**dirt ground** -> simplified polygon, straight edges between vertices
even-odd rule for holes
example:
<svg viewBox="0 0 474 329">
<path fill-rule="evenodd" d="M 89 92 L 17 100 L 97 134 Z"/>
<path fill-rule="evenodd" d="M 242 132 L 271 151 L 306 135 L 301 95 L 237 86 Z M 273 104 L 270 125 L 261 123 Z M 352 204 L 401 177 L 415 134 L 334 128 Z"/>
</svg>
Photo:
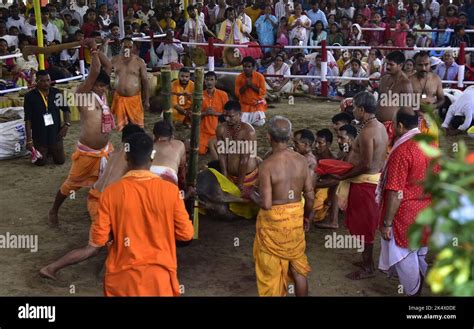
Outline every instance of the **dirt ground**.
<svg viewBox="0 0 474 329">
<path fill-rule="evenodd" d="M 79 131 L 79 122 L 74 122 L 65 141 L 65 147 L 68 160 L 63 166 L 49 164 L 41 168 L 33 166 L 27 157 L 0 162 L 0 234 L 38 234 L 39 246 L 37 253 L 28 250 L 0 249 L 0 264 L 3 264 L 0 285 L 0 296 L 102 296 L 102 268 L 106 255 L 105 250 L 97 257 L 80 264 L 65 269 L 58 274 L 59 280 L 54 282 L 39 277 L 38 271 L 41 267 L 72 249 L 87 244 L 90 221 L 86 206 L 86 190 L 79 191 L 75 200 L 66 200 L 60 212 L 60 228 L 50 229 L 46 223 L 48 210 L 59 187 L 67 175 L 70 165 L 70 159 Z M 200 217 L 200 238 L 188 246 L 178 249 L 178 273 L 180 282 L 184 287 L 184 296 L 255 296 L 257 292 L 252 252 L 255 229 L 255 221 L 244 221 L 232 222 Z M 355 249 L 328 249 L 324 247 L 325 236 L 334 232 L 313 227 L 307 235 L 307 254 L 312 270 L 309 277 L 309 290 L 311 296 L 398 296 L 398 282 L 379 273 L 372 279 L 353 282 L 343 276 L 356 268 L 350 264 L 361 256 Z M 268 111 L 268 116 L 283 115 L 291 119 L 295 129 L 308 128 L 315 130 L 330 126 L 330 117 L 339 111 L 338 104 L 297 98 L 292 106 L 283 100 Z M 269 146 L 265 138 L 265 128 L 258 128 L 259 155 L 265 153 Z M 149 133 L 157 119 L 156 115 L 146 114 L 146 128 Z M 339 234 L 348 234 L 341 217 Z M 118 145 L 120 139 L 118 134 L 113 135 L 113 144 Z M 377 264 L 379 252 L 378 237 L 375 252 Z M 186 136 L 186 132 L 179 131 L 177 135 L 182 138 Z"/>
</svg>

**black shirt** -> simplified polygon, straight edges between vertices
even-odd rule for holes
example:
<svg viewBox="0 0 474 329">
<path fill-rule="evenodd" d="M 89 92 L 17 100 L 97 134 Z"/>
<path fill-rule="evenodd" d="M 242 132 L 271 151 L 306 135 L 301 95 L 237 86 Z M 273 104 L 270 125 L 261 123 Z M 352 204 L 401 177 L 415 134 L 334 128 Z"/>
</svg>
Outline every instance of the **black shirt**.
<svg viewBox="0 0 474 329">
<path fill-rule="evenodd" d="M 37 144 L 42 145 L 54 145 L 59 141 L 58 134 L 61 128 L 60 110 L 64 112 L 70 112 L 69 107 L 67 106 L 57 106 L 56 103 L 59 105 L 64 105 L 56 100 L 66 100 L 62 91 L 56 88 L 50 87 L 47 100 L 48 104 L 48 111 L 46 111 L 46 107 L 43 98 L 38 89 L 35 89 L 27 93 L 24 98 L 24 103 L 25 121 L 31 121 L 33 141 Z M 54 124 L 46 127 L 43 115 L 49 112 L 52 116 Z M 60 97 L 55 95 L 62 95 Z"/>
</svg>

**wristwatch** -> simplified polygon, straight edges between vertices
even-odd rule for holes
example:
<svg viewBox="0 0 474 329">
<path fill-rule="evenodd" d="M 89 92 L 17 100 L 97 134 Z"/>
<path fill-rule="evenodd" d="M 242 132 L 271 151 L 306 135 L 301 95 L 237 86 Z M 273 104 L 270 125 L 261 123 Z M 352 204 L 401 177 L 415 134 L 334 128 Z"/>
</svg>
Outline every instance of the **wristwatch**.
<svg viewBox="0 0 474 329">
<path fill-rule="evenodd" d="M 393 223 L 389 225 L 388 226 L 385 220 L 383 222 L 385 228 L 390 227 L 394 226 L 393 225 Z"/>
<path fill-rule="evenodd" d="M 65 126 L 70 127 L 71 125 L 71 123 L 69 122 L 65 122 Z"/>
</svg>

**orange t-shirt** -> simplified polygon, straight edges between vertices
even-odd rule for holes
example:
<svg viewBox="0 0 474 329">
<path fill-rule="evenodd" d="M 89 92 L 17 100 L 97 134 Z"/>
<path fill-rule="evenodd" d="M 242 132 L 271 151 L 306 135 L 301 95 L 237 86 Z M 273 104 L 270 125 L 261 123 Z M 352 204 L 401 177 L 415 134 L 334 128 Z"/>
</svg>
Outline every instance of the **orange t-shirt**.
<svg viewBox="0 0 474 329">
<path fill-rule="evenodd" d="M 206 89 L 203 93 L 202 111 L 204 111 L 208 108 L 212 108 L 216 113 L 223 113 L 224 106 L 228 101 L 228 97 L 227 93 L 216 88 L 212 96 L 211 97 L 208 93 Z M 218 116 L 204 116 L 201 121 L 200 130 L 201 134 L 207 134 L 212 136 L 216 136 L 216 130 L 218 123 Z"/>
<path fill-rule="evenodd" d="M 207 153 L 208 149 L 208 144 L 210 139 L 216 136 L 216 130 L 218 123 L 218 117 L 213 115 L 214 116 L 206 116 L 202 117 L 200 127 L 199 154 L 203 154 Z M 217 113 L 223 113 L 224 106 L 228 101 L 228 97 L 227 93 L 219 89 L 215 89 L 213 94 L 211 97 L 205 89 L 203 95 L 202 109 L 204 112 L 207 108 L 211 108 Z"/>
<path fill-rule="evenodd" d="M 164 180 L 147 170 L 134 170 L 128 172 L 118 181 L 107 187 L 101 195 L 97 220 L 91 226 L 89 244 L 96 247 L 103 247 L 110 239 L 109 234 L 113 235 L 113 242 L 108 251 L 104 281 L 104 291 L 106 296 L 174 296 L 179 295 L 179 286 L 177 275 L 176 240 L 188 241 L 193 237 L 194 229 L 179 193 L 178 186 Z"/>
<path fill-rule="evenodd" d="M 183 121 L 185 117 L 181 114 L 178 113 L 174 107 L 178 105 L 189 111 L 191 110 L 192 102 L 192 95 L 194 91 L 194 82 L 190 80 L 185 88 L 182 87 L 178 79 L 173 81 L 171 87 L 172 95 L 173 117 L 174 121 Z M 189 97 L 183 95 L 179 95 L 179 94 L 187 93 L 191 96 Z"/>
<path fill-rule="evenodd" d="M 235 93 L 241 104 L 242 112 L 248 112 L 265 111 L 266 108 L 265 97 L 266 92 L 265 79 L 263 75 L 255 71 L 252 74 L 252 83 L 259 88 L 259 93 L 255 92 L 253 89 L 249 88 L 241 95 L 239 90 L 247 83 L 247 78 L 244 73 L 239 74 L 236 79 L 235 86 Z"/>
</svg>

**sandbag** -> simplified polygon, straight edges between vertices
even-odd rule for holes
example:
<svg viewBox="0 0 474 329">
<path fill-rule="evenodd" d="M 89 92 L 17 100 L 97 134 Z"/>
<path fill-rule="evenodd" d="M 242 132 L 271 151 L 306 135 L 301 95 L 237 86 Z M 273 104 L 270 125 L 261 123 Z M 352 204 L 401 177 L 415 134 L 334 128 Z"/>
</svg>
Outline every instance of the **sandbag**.
<svg viewBox="0 0 474 329">
<path fill-rule="evenodd" d="M 26 146 L 26 132 L 24 120 L 24 111 L 23 107 L 8 107 L 6 108 L 0 108 L 0 117 L 2 122 L 0 124 L 0 159 L 6 159 L 23 155 L 27 153 L 25 146 Z"/>
</svg>

